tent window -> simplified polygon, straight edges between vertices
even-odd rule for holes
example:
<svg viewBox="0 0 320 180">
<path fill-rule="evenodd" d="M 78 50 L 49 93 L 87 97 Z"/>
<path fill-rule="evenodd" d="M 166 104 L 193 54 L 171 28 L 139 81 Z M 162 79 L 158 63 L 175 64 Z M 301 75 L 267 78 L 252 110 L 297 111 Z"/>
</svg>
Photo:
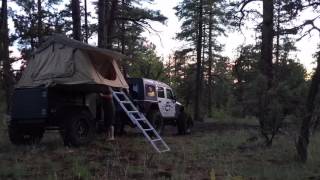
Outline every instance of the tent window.
<svg viewBox="0 0 320 180">
<path fill-rule="evenodd" d="M 107 59 L 109 58 L 105 56 L 97 53 L 90 53 L 90 58 L 93 65 L 97 72 L 104 78 L 110 80 L 116 80 L 117 76 L 116 71 L 113 65 L 113 60 L 111 59 Z"/>
</svg>

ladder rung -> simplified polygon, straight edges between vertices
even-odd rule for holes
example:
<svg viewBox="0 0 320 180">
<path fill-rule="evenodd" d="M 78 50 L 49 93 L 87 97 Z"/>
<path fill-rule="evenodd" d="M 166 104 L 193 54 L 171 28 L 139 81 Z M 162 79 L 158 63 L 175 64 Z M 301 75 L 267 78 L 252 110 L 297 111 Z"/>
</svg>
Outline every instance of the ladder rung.
<svg viewBox="0 0 320 180">
<path fill-rule="evenodd" d="M 129 101 L 120 101 L 121 103 L 128 104 L 133 104 Z"/>
<path fill-rule="evenodd" d="M 147 128 L 149 129 L 144 129 L 142 130 L 149 131 L 153 130 L 153 128 Z"/>
<path fill-rule="evenodd" d="M 138 113 L 140 112 L 135 110 L 133 111 L 128 111 L 128 113 Z"/>
<path fill-rule="evenodd" d="M 147 119 L 143 118 L 138 118 L 140 119 L 134 119 L 137 121 L 145 121 Z"/>
<path fill-rule="evenodd" d="M 169 150 L 171 149 L 167 148 L 164 150 L 158 151 L 162 153 L 164 152 L 171 151 Z"/>
<path fill-rule="evenodd" d="M 157 141 L 161 141 L 161 139 L 154 139 L 150 141 L 154 142 Z"/>
</svg>

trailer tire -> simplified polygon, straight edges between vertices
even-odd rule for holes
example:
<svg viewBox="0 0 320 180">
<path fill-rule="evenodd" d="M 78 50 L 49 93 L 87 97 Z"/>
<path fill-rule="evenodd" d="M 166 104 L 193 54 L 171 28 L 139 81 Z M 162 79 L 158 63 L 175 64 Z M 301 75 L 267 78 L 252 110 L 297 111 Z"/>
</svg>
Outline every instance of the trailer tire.
<svg viewBox="0 0 320 180">
<path fill-rule="evenodd" d="M 44 130 L 41 126 L 41 128 L 37 127 L 31 128 L 24 128 L 13 126 L 9 126 L 8 133 L 9 131 L 9 138 L 12 143 L 16 145 L 27 145 L 38 144 L 41 140 L 43 136 L 44 132 Z"/>
<path fill-rule="evenodd" d="M 65 145 L 67 146 L 78 147 L 89 143 L 92 141 L 95 131 L 95 124 L 91 115 L 88 111 L 84 110 L 79 110 L 81 111 L 71 111 L 67 116 L 64 121 L 63 126 L 61 129 L 61 134 Z"/>
</svg>

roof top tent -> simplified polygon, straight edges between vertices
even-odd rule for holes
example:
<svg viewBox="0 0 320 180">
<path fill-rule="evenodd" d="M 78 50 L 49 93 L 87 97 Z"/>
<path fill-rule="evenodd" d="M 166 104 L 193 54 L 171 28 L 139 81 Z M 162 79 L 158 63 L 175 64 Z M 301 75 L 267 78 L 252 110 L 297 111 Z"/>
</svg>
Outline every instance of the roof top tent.
<svg viewBox="0 0 320 180">
<path fill-rule="evenodd" d="M 27 88 L 43 86 L 46 87 L 68 87 L 79 90 L 93 92 L 102 92 L 106 90 L 108 86 L 120 88 L 128 88 L 128 85 L 121 72 L 117 63 L 121 59 L 125 58 L 125 56 L 116 52 L 91 46 L 75 40 L 73 40 L 61 35 L 53 35 L 35 51 L 28 63 L 27 67 L 24 71 L 20 80 L 16 86 L 16 88 Z"/>
</svg>

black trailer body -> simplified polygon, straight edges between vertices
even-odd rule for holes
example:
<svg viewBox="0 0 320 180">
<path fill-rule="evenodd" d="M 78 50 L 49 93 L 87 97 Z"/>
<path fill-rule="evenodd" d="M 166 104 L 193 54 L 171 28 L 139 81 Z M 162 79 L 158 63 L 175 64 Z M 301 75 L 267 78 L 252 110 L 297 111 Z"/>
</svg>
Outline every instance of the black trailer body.
<svg viewBox="0 0 320 180">
<path fill-rule="evenodd" d="M 56 86 L 48 88 L 44 87 L 22 88 L 15 89 L 13 96 L 11 118 L 9 122 L 9 136 L 11 141 L 15 144 L 26 144 L 35 143 L 40 140 L 46 130 L 60 130 L 62 136 L 65 144 L 76 146 L 87 143 L 90 141 L 95 130 L 95 126 L 102 123 L 101 110 L 98 102 L 99 98 L 97 98 L 98 94 L 89 90 L 94 89 L 102 90 L 100 87 L 88 88 L 88 86 Z M 78 132 L 81 128 L 83 132 Z M 107 88 L 105 88 L 104 93 Z"/>
</svg>

